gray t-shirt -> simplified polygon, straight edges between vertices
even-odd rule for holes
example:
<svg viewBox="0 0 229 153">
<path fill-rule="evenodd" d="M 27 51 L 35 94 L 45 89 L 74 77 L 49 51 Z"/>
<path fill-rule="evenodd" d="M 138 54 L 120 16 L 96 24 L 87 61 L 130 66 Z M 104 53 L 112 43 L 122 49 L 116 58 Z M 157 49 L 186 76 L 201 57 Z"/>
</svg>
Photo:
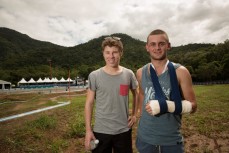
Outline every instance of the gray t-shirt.
<svg viewBox="0 0 229 153">
<path fill-rule="evenodd" d="M 90 73 L 89 78 L 89 88 L 96 92 L 95 117 L 94 132 L 102 133 L 107 134 L 117 134 L 125 132 L 129 130 L 128 126 L 129 102 L 129 89 L 137 89 L 137 82 L 136 78 L 134 74 L 131 69 L 124 68 L 120 74 L 116 75 L 110 75 L 105 72 L 102 68 L 94 71 Z"/>
</svg>

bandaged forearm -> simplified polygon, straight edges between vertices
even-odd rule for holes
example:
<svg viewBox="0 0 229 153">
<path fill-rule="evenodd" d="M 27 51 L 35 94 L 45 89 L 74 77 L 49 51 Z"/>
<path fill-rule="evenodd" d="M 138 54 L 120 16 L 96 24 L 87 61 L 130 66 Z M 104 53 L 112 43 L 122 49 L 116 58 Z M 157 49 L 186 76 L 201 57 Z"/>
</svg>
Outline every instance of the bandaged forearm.
<svg viewBox="0 0 229 153">
<path fill-rule="evenodd" d="M 150 100 L 149 103 L 150 106 L 152 111 L 152 115 L 156 115 L 160 113 L 160 108 L 159 101 L 157 100 Z M 184 100 L 182 102 L 182 110 L 181 114 L 191 113 L 192 109 L 192 105 L 190 101 Z M 173 113 L 175 110 L 175 103 L 172 101 L 170 101 L 166 100 L 166 101 L 168 108 L 168 112 Z"/>
<path fill-rule="evenodd" d="M 150 106 L 152 111 L 152 115 L 156 115 L 160 113 L 160 108 L 159 101 L 157 100 L 150 100 L 149 103 Z"/>
<path fill-rule="evenodd" d="M 191 113 L 192 109 L 192 105 L 190 101 L 184 100 L 180 101 L 182 102 L 182 110 L 181 114 Z M 168 112 L 173 113 L 175 110 L 175 103 L 172 101 L 166 101 L 168 108 Z"/>
</svg>

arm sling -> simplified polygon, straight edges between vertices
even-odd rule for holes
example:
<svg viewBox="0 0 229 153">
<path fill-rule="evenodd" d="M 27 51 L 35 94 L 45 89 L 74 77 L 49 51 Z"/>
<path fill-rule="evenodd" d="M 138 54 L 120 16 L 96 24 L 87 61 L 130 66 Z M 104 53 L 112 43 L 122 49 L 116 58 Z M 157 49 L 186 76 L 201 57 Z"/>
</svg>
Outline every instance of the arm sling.
<svg viewBox="0 0 229 153">
<path fill-rule="evenodd" d="M 175 109 L 174 114 L 179 115 L 180 115 L 182 111 L 182 107 L 180 91 L 178 84 L 178 82 L 176 72 L 174 67 L 172 63 L 170 61 L 168 64 L 168 68 L 170 79 L 171 87 L 170 100 L 175 102 Z M 160 111 L 159 115 L 163 114 L 168 112 L 168 109 L 166 101 L 166 97 L 163 91 L 162 90 L 161 86 L 159 82 L 158 77 L 153 67 L 150 64 L 150 72 L 151 78 L 155 92 L 155 100 L 157 100 L 159 101 Z"/>
</svg>

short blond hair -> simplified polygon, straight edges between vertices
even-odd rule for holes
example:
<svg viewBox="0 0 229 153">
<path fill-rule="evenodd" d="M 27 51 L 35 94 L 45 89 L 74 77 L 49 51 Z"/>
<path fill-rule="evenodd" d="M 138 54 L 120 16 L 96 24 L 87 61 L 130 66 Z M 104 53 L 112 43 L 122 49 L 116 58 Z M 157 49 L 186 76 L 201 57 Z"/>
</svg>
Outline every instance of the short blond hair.
<svg viewBox="0 0 229 153">
<path fill-rule="evenodd" d="M 169 43 L 169 39 L 167 33 L 164 31 L 160 29 L 155 29 L 157 30 L 153 30 L 148 36 L 147 38 L 147 42 L 148 44 L 148 40 L 151 35 L 160 35 L 160 34 L 164 35 L 167 42 Z"/>
</svg>

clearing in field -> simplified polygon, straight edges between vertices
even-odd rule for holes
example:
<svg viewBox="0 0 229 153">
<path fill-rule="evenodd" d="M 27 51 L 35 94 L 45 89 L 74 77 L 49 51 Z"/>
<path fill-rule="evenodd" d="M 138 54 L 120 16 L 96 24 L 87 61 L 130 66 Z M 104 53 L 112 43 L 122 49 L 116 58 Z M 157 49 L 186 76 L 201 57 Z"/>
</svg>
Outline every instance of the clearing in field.
<svg viewBox="0 0 229 153">
<path fill-rule="evenodd" d="M 38 109 L 57 105 L 57 102 L 63 102 L 70 101 L 70 104 L 64 106 L 11 120 L 0 122 L 0 152 L 3 153 L 28 152 L 38 152 L 55 153 L 59 152 L 70 153 L 84 153 L 84 136 L 85 132 L 84 117 L 84 106 L 86 94 L 86 90 L 74 91 L 69 92 L 46 92 L 16 93 L 12 94 L 8 93 L 0 93 L 0 118 L 18 114 Z M 229 103 L 229 85 L 210 85 L 208 86 L 194 86 L 195 91 L 197 98 L 198 110 L 195 114 L 183 116 L 182 132 L 185 140 L 185 147 L 186 153 L 225 153 L 229 152 Z M 138 153 L 135 147 L 135 143 L 137 124 L 133 128 L 133 144 L 134 152 Z"/>
</svg>

